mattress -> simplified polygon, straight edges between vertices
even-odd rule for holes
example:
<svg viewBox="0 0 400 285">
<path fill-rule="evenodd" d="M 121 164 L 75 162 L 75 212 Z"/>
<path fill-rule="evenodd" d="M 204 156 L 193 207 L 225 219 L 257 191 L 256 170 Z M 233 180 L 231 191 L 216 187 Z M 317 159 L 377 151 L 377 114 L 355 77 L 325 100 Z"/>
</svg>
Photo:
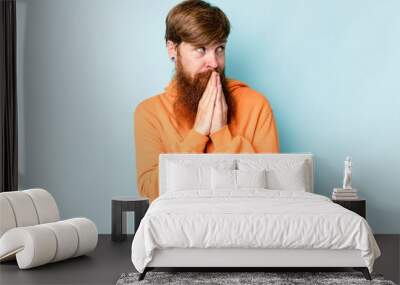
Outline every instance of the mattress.
<svg viewBox="0 0 400 285">
<path fill-rule="evenodd" d="M 303 249 L 359 250 L 367 268 L 372 272 L 374 260 L 379 256 L 380 252 L 369 226 L 364 218 L 334 203 L 326 197 L 314 193 L 296 191 L 259 189 L 255 188 L 236 191 L 205 191 L 193 190 L 169 192 L 162 195 L 151 204 L 136 233 L 132 245 L 132 261 L 136 269 L 140 272 L 151 262 L 157 250 L 172 249 Z"/>
</svg>

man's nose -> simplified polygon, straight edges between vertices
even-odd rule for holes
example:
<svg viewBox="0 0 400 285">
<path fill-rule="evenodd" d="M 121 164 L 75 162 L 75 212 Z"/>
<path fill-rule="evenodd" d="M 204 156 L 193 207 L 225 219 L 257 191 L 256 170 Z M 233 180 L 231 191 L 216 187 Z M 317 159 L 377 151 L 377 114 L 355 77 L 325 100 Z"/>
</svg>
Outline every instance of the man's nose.
<svg viewBox="0 0 400 285">
<path fill-rule="evenodd" d="M 214 53 L 209 53 L 208 57 L 207 58 L 207 67 L 212 69 L 216 69 L 218 67 L 218 63 L 216 54 Z"/>
</svg>

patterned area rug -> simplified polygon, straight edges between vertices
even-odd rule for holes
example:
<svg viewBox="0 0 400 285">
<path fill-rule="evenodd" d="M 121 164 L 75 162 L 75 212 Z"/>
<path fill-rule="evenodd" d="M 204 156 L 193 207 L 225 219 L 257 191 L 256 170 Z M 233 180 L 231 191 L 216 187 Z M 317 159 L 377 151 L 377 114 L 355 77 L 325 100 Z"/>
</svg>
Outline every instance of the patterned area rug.
<svg viewBox="0 0 400 285">
<path fill-rule="evenodd" d="M 166 284 L 178 285 L 189 284 L 221 284 L 226 285 L 241 284 L 262 284 L 275 285 L 280 284 L 284 285 L 301 284 L 326 284 L 330 285 L 365 284 L 396 285 L 392 281 L 384 280 L 382 275 L 371 275 L 372 281 L 366 280 L 361 272 L 155 272 L 151 271 L 146 274 L 145 280 L 138 281 L 139 273 L 132 273 L 122 274 L 116 285 L 153 284 L 161 285 Z"/>
</svg>

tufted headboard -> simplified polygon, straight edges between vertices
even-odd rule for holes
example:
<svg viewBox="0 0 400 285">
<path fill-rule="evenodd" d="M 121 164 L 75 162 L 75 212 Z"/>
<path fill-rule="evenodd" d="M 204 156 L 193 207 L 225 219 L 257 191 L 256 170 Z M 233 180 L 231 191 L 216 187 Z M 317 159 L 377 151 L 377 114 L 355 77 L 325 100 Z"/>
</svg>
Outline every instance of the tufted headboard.
<svg viewBox="0 0 400 285">
<path fill-rule="evenodd" d="M 305 190 L 308 192 L 314 192 L 314 166 L 313 155 L 309 153 L 299 154 L 194 154 L 171 153 L 167 154 L 160 154 L 159 159 L 159 187 L 160 195 L 166 192 L 166 185 L 168 185 L 168 172 L 169 162 L 185 164 L 187 167 L 194 166 L 211 166 L 222 162 L 225 163 L 231 161 L 236 169 L 241 169 L 243 166 L 251 169 L 252 165 L 260 164 L 269 167 L 274 167 L 274 165 L 289 165 L 293 164 L 304 163 L 305 174 L 308 186 Z"/>
</svg>

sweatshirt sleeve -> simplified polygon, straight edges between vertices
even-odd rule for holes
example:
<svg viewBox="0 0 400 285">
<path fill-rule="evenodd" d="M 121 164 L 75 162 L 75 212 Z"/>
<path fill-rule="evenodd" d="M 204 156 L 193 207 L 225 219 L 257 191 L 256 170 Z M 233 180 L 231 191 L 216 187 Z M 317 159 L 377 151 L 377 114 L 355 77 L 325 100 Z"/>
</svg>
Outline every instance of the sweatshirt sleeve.
<svg viewBox="0 0 400 285">
<path fill-rule="evenodd" d="M 157 116 L 139 104 L 134 114 L 136 159 L 137 189 L 140 195 L 149 198 L 150 202 L 159 196 L 158 175 L 159 154 L 167 152 L 161 137 L 161 127 L 157 121 Z M 209 138 L 193 130 L 190 130 L 182 141 L 178 143 L 178 152 L 187 153 L 203 153 Z"/>
<path fill-rule="evenodd" d="M 191 129 L 182 141 L 182 142 L 178 143 L 179 151 L 179 152 L 186 153 L 204 153 L 205 148 L 208 141 L 209 141 L 209 137 L 201 134 L 196 131 L 193 129 Z"/>
<path fill-rule="evenodd" d="M 210 136 L 211 139 L 215 147 L 215 152 L 226 153 L 279 153 L 279 143 L 276 125 L 271 108 L 266 104 L 262 109 L 256 124 L 254 133 L 253 140 L 251 141 L 244 137 L 239 135 L 235 136 L 232 136 L 228 124 Z"/>
</svg>

